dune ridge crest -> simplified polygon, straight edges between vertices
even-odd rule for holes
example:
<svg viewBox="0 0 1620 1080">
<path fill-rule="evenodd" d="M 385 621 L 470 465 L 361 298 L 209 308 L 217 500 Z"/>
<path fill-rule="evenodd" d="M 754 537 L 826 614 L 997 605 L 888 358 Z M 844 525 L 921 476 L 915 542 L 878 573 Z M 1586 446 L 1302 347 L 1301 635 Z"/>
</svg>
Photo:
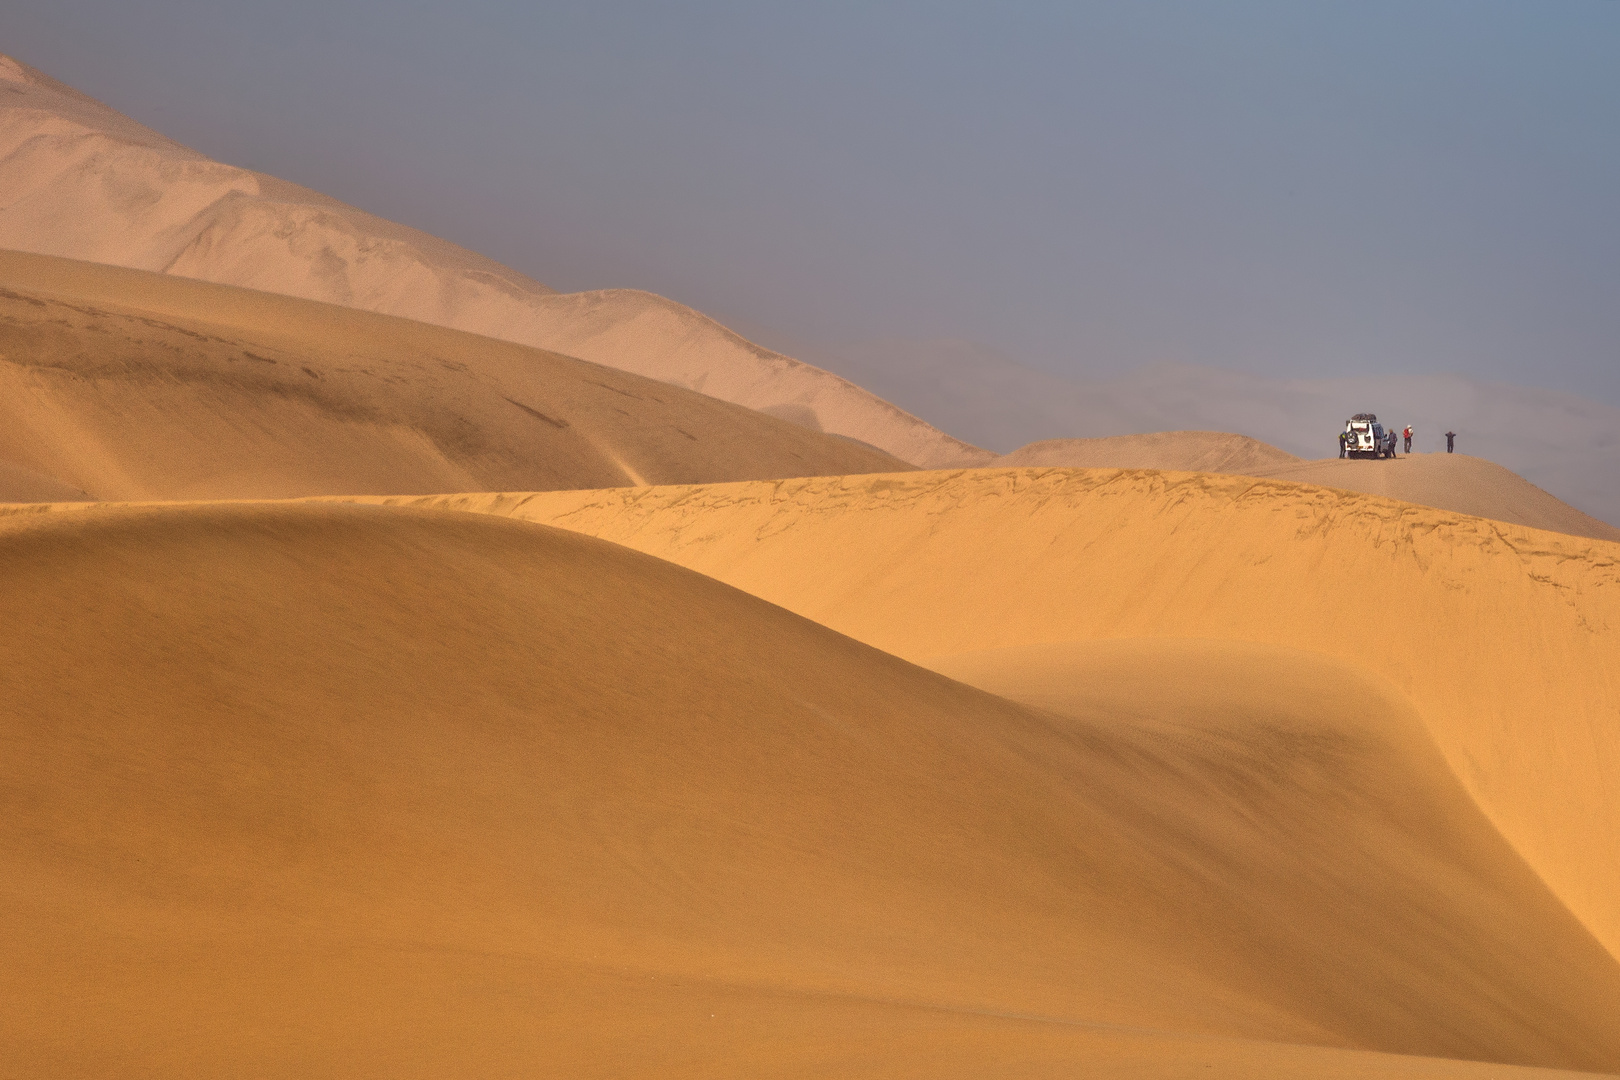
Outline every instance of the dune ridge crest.
<svg viewBox="0 0 1620 1080">
<path fill-rule="evenodd" d="M 1609 541 L 1620 541 L 1620 528 L 1569 505 L 1523 477 L 1494 462 L 1464 454 L 1421 453 L 1383 461 L 1360 461 L 1332 458 L 1244 470 L 1247 475 L 1344 489 L 1531 527 Z"/>
<path fill-rule="evenodd" d="M 1244 435 L 1207 431 L 1168 431 L 1145 434 L 1088 439 L 1058 439 L 1032 443 L 994 461 L 996 467 L 1120 468 L 1220 473 L 1286 480 L 1365 493 L 1511 523 L 1599 539 L 1620 541 L 1620 528 L 1582 512 L 1500 465 L 1464 454 L 1418 453 L 1380 461 L 1337 459 L 1306 460 Z"/>
<path fill-rule="evenodd" d="M 904 467 L 891 455 L 706 396 L 573 358 L 417 322 L 267 293 L 85 262 L 0 251 L 0 500 L 257 498 L 361 492 L 389 493 L 522 487 L 550 488 L 873 471 Z"/>
<path fill-rule="evenodd" d="M 563 295 L 508 267 L 431 235 L 379 218 L 298 185 L 208 159 L 21 63 L 10 61 L 21 76 L 0 84 L 0 247 L 141 269 L 309 299 L 422 321 L 554 351 L 673 384 L 862 441 L 917 466 L 988 462 L 994 455 L 955 439 L 836 375 L 759 347 L 690 308 L 650 293 L 618 288 Z"/>
</svg>

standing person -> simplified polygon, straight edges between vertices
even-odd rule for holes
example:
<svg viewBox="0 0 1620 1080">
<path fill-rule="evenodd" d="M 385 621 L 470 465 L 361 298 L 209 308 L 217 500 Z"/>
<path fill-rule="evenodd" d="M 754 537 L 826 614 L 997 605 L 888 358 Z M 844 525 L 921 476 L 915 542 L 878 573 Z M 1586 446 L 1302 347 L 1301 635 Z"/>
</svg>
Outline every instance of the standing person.
<svg viewBox="0 0 1620 1080">
<path fill-rule="evenodd" d="M 1347 453 L 1347 445 L 1348 433 L 1345 431 L 1341 431 L 1338 436 L 1339 448 L 1339 458 L 1344 459 Z"/>
<path fill-rule="evenodd" d="M 1404 443 L 1404 452 L 1410 454 L 1412 449 L 1413 431 L 1413 427 L 1409 424 L 1403 429 Z"/>
<path fill-rule="evenodd" d="M 1453 430 L 1446 433 L 1447 445 L 1447 453 L 1454 453 L 1454 441 L 1456 434 Z"/>
</svg>

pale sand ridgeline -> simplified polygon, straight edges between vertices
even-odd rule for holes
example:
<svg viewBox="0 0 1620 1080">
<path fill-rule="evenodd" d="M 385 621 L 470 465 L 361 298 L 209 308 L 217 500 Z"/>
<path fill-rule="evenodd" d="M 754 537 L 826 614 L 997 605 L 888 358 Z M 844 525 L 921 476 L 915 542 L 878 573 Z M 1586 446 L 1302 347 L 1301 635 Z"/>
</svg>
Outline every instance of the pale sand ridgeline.
<svg viewBox="0 0 1620 1080">
<path fill-rule="evenodd" d="M 440 239 L 370 215 L 298 185 L 208 159 L 25 65 L 0 56 L 0 247 L 113 264 L 311 299 L 428 322 L 555 351 L 678 385 L 868 443 L 915 465 L 983 464 L 995 455 L 963 443 L 837 376 L 754 345 L 692 309 L 650 293 L 618 289 L 561 295 L 516 271 Z"/>
<path fill-rule="evenodd" d="M 1423 453 L 1382 460 L 1326 459 L 1242 470 L 1245 474 L 1351 490 L 1542 529 L 1620 542 L 1620 528 L 1591 516 L 1562 501 L 1517 474 L 1493 462 L 1462 454 Z"/>
<path fill-rule="evenodd" d="M 1620 528 L 1583 513 L 1502 466 L 1468 455 L 1423 453 L 1386 460 L 1329 459 L 1305 460 L 1257 440 L 1228 432 L 1177 431 L 1090 439 L 1059 439 L 1033 443 L 995 460 L 996 467 L 1117 468 L 1207 472 L 1281 479 L 1384 496 L 1392 499 L 1574 535 L 1620 541 Z"/>
<path fill-rule="evenodd" d="M 504 514 L 579 530 L 694 568 L 881 649 L 921 663 L 958 653 L 1039 644 L 1119 638 L 1207 638 L 1300 648 L 1339 658 L 1390 682 L 1408 695 L 1465 787 L 1517 850 L 1594 934 L 1620 956 L 1620 690 L 1620 545 L 1521 527 L 1359 494 L 1272 480 L 1144 471 L 1027 469 L 948 472 L 588 493 L 438 497 L 417 503 Z"/>
<path fill-rule="evenodd" d="M 1256 469 L 1273 469 L 1300 463 L 1300 458 L 1258 440 L 1234 433 L 1201 431 L 1172 431 L 1108 437 L 1053 439 L 1032 443 L 994 460 L 995 467 L 1141 468 L 1254 475 Z"/>
<path fill-rule="evenodd" d="M 29 1075 L 168 1075 L 973 1076 L 1509 1076 L 1518 1070 L 1364 1052 L 1374 1050 L 1589 1068 L 1620 1068 L 1620 969 L 1497 836 L 1450 775 L 1399 690 L 1338 661 L 1273 647 L 1171 643 L 1160 678 L 1133 676 L 1142 698 L 1067 702 L 1064 715 L 1035 712 L 904 663 L 702 576 L 581 535 L 471 515 L 330 504 L 103 508 L 0 520 L 0 653 L 8 658 L 0 829 L 0 1039 L 11 1067 Z M 1091 664 L 1127 685 L 1131 655 Z"/>
<path fill-rule="evenodd" d="M 0 500 L 254 498 L 340 493 L 585 487 L 879 471 L 905 467 L 889 454 L 696 393 L 556 354 L 411 321 L 260 292 L 78 261 L 0 251 Z"/>
</svg>

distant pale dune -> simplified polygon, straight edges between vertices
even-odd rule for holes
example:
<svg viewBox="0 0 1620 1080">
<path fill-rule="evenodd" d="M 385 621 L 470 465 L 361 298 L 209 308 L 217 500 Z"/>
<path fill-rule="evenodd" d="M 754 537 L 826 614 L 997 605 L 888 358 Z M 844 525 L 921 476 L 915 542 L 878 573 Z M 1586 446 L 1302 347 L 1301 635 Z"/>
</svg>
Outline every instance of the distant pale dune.
<svg viewBox="0 0 1620 1080">
<path fill-rule="evenodd" d="M 1503 1067 L 1392 1054 L 1594 1069 L 1620 1066 L 1620 968 L 1489 825 L 1433 746 L 1412 690 L 1339 659 L 1256 642 L 1122 642 L 1021 659 L 1041 712 L 939 677 L 707 578 L 587 536 L 489 517 L 339 504 L 98 508 L 0 518 L 0 654 L 8 659 L 0 865 L 0 1044 L 18 1075 L 1010 1076 L 1503 1077 Z M 962 546 L 945 506 L 1028 506 L 1007 474 L 985 474 L 987 500 L 931 476 L 836 482 L 870 541 L 845 545 L 919 643 L 969 641 L 951 606 L 905 607 L 903 579 Z M 757 547 L 812 557 L 833 537 L 802 505 L 810 480 L 782 504 L 798 521 Z M 908 528 L 919 496 L 944 530 L 897 565 L 872 558 Z M 981 642 L 1009 636 L 1010 611 L 987 609 L 972 576 L 959 578 Z M 1070 604 L 1069 555 L 1029 567 Z M 1053 664 L 1088 677 L 1078 693 L 1038 694 Z M 1182 582 L 1188 612 L 1213 615 L 1195 583 Z M 700 491 L 689 501 L 696 527 L 713 508 Z M 1116 575 L 1139 588 L 1141 562 Z M 986 584 L 1015 583 L 993 563 Z"/>
<path fill-rule="evenodd" d="M 265 293 L 83 262 L 0 251 L 0 500 L 258 498 L 302 495 L 603 486 L 891 470 L 904 464 L 885 453 L 676 387 L 543 351 L 411 321 Z"/>
<path fill-rule="evenodd" d="M 1047 440 L 1030 444 L 996 459 L 995 466 L 1151 468 L 1169 470 L 1251 474 L 1257 469 L 1275 468 L 1299 463 L 1299 458 L 1253 438 L 1224 432 L 1194 431 L 1175 431 L 1099 438 Z"/>
<path fill-rule="evenodd" d="M 1152 471 L 1008 469 L 520 496 L 453 496 L 418 503 L 513 515 L 602 537 L 703 572 L 898 656 L 928 664 L 964 652 L 1123 638 L 1200 638 L 1302 649 L 1336 658 L 1394 686 L 1409 699 L 1461 782 L 1512 845 L 1599 940 L 1620 956 L 1620 756 L 1620 668 L 1620 546 L 1357 494 L 1275 480 Z"/>
<path fill-rule="evenodd" d="M 267 175 L 215 162 L 23 64 L 0 56 L 0 246 L 234 285 L 413 319 L 555 351 L 673 384 L 865 442 L 918 466 L 987 462 L 994 455 L 955 439 L 836 375 L 759 347 L 690 308 L 654 294 L 625 288 L 563 295 L 501 264 L 426 233 L 381 219 L 310 190 Z"/>
</svg>

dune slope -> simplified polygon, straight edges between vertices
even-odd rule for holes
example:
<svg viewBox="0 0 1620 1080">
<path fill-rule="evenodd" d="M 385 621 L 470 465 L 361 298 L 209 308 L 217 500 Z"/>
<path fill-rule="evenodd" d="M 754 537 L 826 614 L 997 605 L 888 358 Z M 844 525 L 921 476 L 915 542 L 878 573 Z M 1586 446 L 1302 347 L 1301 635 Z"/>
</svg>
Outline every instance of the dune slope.
<svg viewBox="0 0 1620 1080">
<path fill-rule="evenodd" d="M 427 492 L 519 487 L 555 488 L 878 471 L 904 466 L 887 454 L 699 394 L 551 353 L 414 322 L 248 290 L 46 256 L 0 253 L 0 500 L 244 498 L 363 492 Z"/>
<path fill-rule="evenodd" d="M 1051 439 L 1029 444 L 994 460 L 997 467 L 1076 467 L 1143 468 L 1255 475 L 1255 470 L 1285 467 L 1300 462 L 1298 457 L 1252 438 L 1231 433 L 1204 431 L 1172 431 L 1098 438 Z"/>
<path fill-rule="evenodd" d="M 0 247 L 105 263 L 267 291 L 414 319 L 543 348 L 672 383 L 874 445 L 912 464 L 983 463 L 994 455 L 963 443 L 837 376 L 754 345 L 707 317 L 668 299 L 630 289 L 561 295 L 518 272 L 438 238 L 382 219 L 305 188 L 262 174 L 212 161 L 15 60 L 0 56 Z"/>
<path fill-rule="evenodd" d="M 0 823 L 0 1043 L 23 1072 L 241 1075 L 1052 1075 L 1105 1066 L 1122 1075 L 1503 1075 L 1369 1050 L 1595 1069 L 1620 1067 L 1620 969 L 1504 844 L 1455 783 L 1399 692 L 1333 661 L 1275 649 L 1182 655 L 1207 709 L 1163 699 L 1144 717 L 1105 703 L 1038 713 L 901 662 L 711 580 L 592 538 L 492 518 L 342 505 L 98 508 L 0 520 L 0 656 L 6 657 Z M 1256 710 L 1239 691 L 1263 668 L 1274 687 Z"/>
<path fill-rule="evenodd" d="M 1620 725 L 1620 546 L 1356 494 L 1284 482 L 1202 474 L 1034 469 L 966 471 L 589 493 L 453 497 L 424 504 L 509 514 L 600 536 L 698 570 L 897 655 L 920 662 L 957 653 L 1035 644 L 1133 637 L 1203 637 L 1301 648 L 1340 658 L 1394 684 L 1412 700 L 1457 776 L 1504 835 L 1612 953 L 1620 947 Z"/>
</svg>

